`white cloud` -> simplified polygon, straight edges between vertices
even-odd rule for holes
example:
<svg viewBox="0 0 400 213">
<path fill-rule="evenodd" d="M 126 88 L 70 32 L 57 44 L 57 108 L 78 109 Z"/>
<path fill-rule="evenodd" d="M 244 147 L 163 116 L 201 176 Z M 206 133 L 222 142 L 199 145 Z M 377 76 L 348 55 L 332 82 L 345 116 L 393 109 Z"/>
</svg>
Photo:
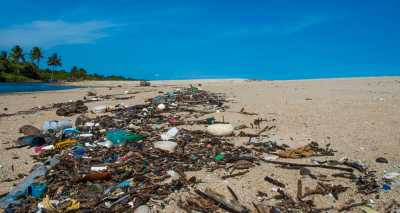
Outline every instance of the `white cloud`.
<svg viewBox="0 0 400 213">
<path fill-rule="evenodd" d="M 66 44 L 74 44 L 91 43 L 98 39 L 109 36 L 106 30 L 117 26 L 117 25 L 107 21 L 96 21 L 74 22 L 68 22 L 60 20 L 56 20 L 54 21 L 34 21 L 28 24 L 16 25 L 0 29 L 0 47 L 10 47 L 17 44 L 26 47 L 36 46 L 49 47 Z"/>
</svg>

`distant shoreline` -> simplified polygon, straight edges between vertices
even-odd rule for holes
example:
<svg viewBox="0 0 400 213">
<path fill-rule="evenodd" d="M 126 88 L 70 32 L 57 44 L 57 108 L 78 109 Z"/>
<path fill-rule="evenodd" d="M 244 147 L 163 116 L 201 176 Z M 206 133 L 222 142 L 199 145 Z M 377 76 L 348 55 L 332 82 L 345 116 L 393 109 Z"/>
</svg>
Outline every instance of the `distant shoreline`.
<svg viewBox="0 0 400 213">
<path fill-rule="evenodd" d="M 86 80 L 82 81 L 73 81 L 69 82 L 67 81 L 50 83 L 48 82 L 0 82 L 0 95 L 9 94 L 17 94 L 28 93 L 45 92 L 63 90 L 77 89 L 84 88 L 99 88 L 104 87 L 111 88 L 123 86 L 127 86 L 140 87 L 140 80 Z M 302 79 L 277 80 L 259 79 L 232 78 L 220 79 L 219 78 L 215 79 L 198 79 L 176 80 L 149 80 L 151 86 L 165 86 L 189 84 L 196 84 L 221 82 L 225 82 L 229 81 L 234 82 L 257 81 L 264 82 L 285 82 L 320 81 L 351 80 L 374 79 L 384 79 L 399 78 L 400 76 L 381 76 L 377 77 L 370 76 L 366 77 L 350 77 L 328 78 Z M 34 88 L 29 90 L 5 91 L 1 90 L 1 86 L 5 84 L 17 86 L 20 85 L 43 85 L 49 88 L 40 88 L 38 89 Z"/>
<path fill-rule="evenodd" d="M 229 81 L 236 81 L 240 82 L 245 81 L 260 81 L 281 82 L 304 81 L 315 81 L 336 80 L 371 79 L 382 79 L 399 78 L 400 75 L 397 76 L 383 76 L 349 77 L 343 77 L 321 78 L 299 79 L 289 79 L 285 80 L 277 79 L 268 79 L 234 78 L 219 78 L 211 79 L 213 78 L 203 79 L 189 79 L 167 80 L 147 80 L 153 85 L 179 84 L 192 83 L 194 84 L 199 83 L 215 82 L 222 81 L 222 82 Z M 112 83 L 119 83 L 123 84 L 135 82 L 135 83 L 139 84 L 140 81 L 128 81 L 130 80 L 122 81 L 111 81 L 107 80 L 103 81 L 95 81 L 87 80 L 89 81 L 67 82 L 63 82 L 63 84 L 68 85 L 74 85 L 90 87 L 96 85 L 103 83 L 107 84 Z M 94 82 L 96 84 L 90 84 Z"/>
</svg>

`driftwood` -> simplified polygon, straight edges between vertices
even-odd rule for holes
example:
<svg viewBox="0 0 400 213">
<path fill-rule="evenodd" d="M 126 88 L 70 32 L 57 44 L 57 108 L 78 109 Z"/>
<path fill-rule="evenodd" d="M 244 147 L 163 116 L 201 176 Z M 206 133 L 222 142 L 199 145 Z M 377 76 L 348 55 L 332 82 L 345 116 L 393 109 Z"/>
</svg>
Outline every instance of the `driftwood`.
<svg viewBox="0 0 400 213">
<path fill-rule="evenodd" d="M 337 210 L 340 212 L 349 210 L 355 207 L 362 206 L 368 204 L 368 202 L 366 201 L 361 201 L 363 202 L 354 203 L 343 207 Z"/>
<path fill-rule="evenodd" d="M 222 176 L 222 179 L 226 179 L 234 177 L 243 175 L 249 172 L 249 170 L 245 170 L 245 171 L 238 172 L 234 174 L 230 174 L 228 175 Z"/>
<path fill-rule="evenodd" d="M 302 184 L 302 180 L 300 179 L 298 179 L 297 184 L 297 199 L 300 200 L 302 199 L 303 195 L 302 188 L 303 188 Z"/>
<path fill-rule="evenodd" d="M 315 187 L 316 188 L 311 190 L 306 188 L 306 192 L 303 194 L 301 198 L 304 198 L 311 195 L 314 195 L 318 194 L 323 195 L 332 194 L 335 199 L 337 200 L 339 199 L 338 197 L 340 193 L 345 192 L 348 188 L 341 185 L 335 185 L 325 184 L 321 182 L 318 182 L 318 185 Z"/>
<path fill-rule="evenodd" d="M 349 179 L 356 179 L 357 177 L 357 176 L 351 173 L 337 173 L 330 175 L 333 177 L 339 177 Z"/>
<path fill-rule="evenodd" d="M 227 188 L 232 195 L 235 200 L 238 201 L 239 200 L 236 194 L 230 186 L 227 186 Z"/>
<path fill-rule="evenodd" d="M 285 184 L 279 181 L 268 176 L 265 176 L 264 180 L 270 183 L 279 187 L 284 188 L 286 187 Z"/>
<path fill-rule="evenodd" d="M 304 164 L 296 163 L 286 162 L 278 161 L 266 160 L 262 158 L 259 159 L 265 162 L 279 165 L 286 166 L 299 167 L 297 168 L 306 167 L 314 167 L 328 169 L 336 170 L 340 170 L 348 172 L 353 172 L 353 170 L 352 168 L 348 168 L 333 166 L 326 165 L 310 164 Z"/>
<path fill-rule="evenodd" d="M 258 213 L 266 213 L 270 212 L 266 207 L 259 204 L 255 204 L 253 201 L 252 203 L 257 212 Z"/>
<path fill-rule="evenodd" d="M 239 113 L 241 114 L 248 115 L 258 115 L 258 113 L 249 112 L 245 111 L 244 106 L 240 111 Z"/>
<path fill-rule="evenodd" d="M 247 208 L 241 205 L 241 204 L 234 200 L 228 200 L 223 196 L 207 188 L 204 192 L 203 192 L 199 190 L 195 190 L 196 193 L 205 198 L 211 200 L 216 203 L 222 208 L 229 212 L 236 213 L 246 213 L 251 212 Z"/>
<path fill-rule="evenodd" d="M 277 126 L 266 126 L 258 132 L 256 133 L 248 133 L 241 131 L 239 134 L 240 137 L 258 137 L 263 133 L 266 131 L 274 129 Z"/>
</svg>

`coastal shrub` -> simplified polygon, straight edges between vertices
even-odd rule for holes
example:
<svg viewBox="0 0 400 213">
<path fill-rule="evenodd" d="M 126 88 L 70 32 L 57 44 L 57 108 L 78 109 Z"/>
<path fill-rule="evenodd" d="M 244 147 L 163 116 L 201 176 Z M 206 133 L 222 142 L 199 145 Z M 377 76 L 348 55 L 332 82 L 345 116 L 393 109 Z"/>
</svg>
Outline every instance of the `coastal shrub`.
<svg viewBox="0 0 400 213">
<path fill-rule="evenodd" d="M 73 67 L 70 72 L 63 70 L 56 70 L 57 68 L 62 66 L 61 57 L 56 53 L 49 56 L 47 62 L 47 66 L 52 68 L 52 70 L 47 68 L 43 69 L 40 68 L 40 59 L 45 58 L 39 47 L 33 47 L 28 55 L 19 45 L 15 45 L 9 52 L 5 51 L 0 51 L 0 81 L 8 81 L 13 82 L 39 80 L 43 81 L 56 80 L 89 80 L 134 80 L 134 79 L 121 76 L 111 75 L 113 76 L 103 76 L 95 73 L 90 75 L 84 68 Z M 30 58 L 30 60 L 26 59 Z"/>
<path fill-rule="evenodd" d="M 24 82 L 33 81 L 33 79 L 28 78 L 24 76 L 12 73 L 0 72 L 0 81 L 3 82 Z"/>
</svg>

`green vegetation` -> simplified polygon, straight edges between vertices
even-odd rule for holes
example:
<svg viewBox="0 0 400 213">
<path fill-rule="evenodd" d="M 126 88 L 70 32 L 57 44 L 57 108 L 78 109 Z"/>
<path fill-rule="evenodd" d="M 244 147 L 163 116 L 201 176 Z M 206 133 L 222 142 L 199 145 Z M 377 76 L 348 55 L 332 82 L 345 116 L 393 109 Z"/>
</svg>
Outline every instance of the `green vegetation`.
<svg viewBox="0 0 400 213">
<path fill-rule="evenodd" d="M 44 57 L 42 50 L 38 47 L 33 47 L 27 55 L 22 48 L 18 44 L 12 48 L 10 52 L 4 51 L 0 51 L 0 82 L 17 82 L 40 81 L 69 81 L 92 80 L 135 80 L 133 79 L 115 75 L 107 76 L 103 76 L 95 73 L 90 75 L 84 68 L 79 68 L 75 66 L 69 71 L 61 70 L 58 68 L 62 67 L 62 61 L 60 56 L 56 53 L 50 55 L 47 59 L 47 66 L 51 68 L 40 68 L 40 62 Z M 26 56 L 29 56 L 29 60 L 26 60 Z"/>
</svg>

